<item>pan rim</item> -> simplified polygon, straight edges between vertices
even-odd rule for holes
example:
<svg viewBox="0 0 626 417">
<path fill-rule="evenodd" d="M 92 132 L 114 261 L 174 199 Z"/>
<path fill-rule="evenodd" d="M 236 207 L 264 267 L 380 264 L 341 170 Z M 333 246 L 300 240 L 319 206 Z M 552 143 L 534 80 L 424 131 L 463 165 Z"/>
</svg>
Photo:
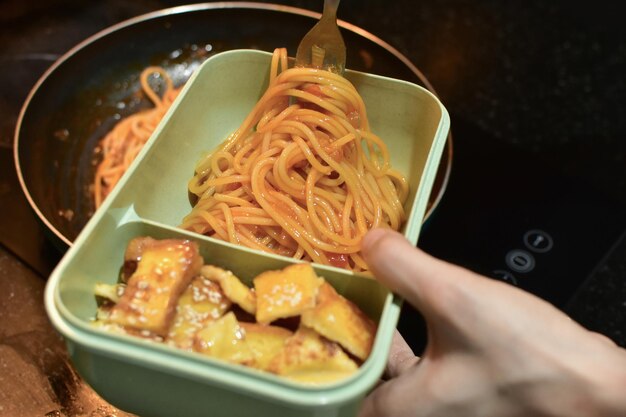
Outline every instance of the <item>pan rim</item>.
<svg viewBox="0 0 626 417">
<path fill-rule="evenodd" d="M 166 8 L 142 14 L 122 21 L 107 27 L 84 39 L 59 57 L 39 78 L 30 90 L 20 110 L 16 124 L 13 143 L 13 157 L 19 184 L 31 208 L 46 228 L 61 242 L 69 248 L 74 243 L 60 231 L 44 214 L 34 200 L 26 184 L 20 162 L 19 142 L 21 129 L 24 118 L 32 100 L 35 95 L 50 76 L 64 63 L 77 53 L 96 41 L 122 29 L 147 21 L 163 17 L 208 10 L 229 9 L 264 10 L 291 14 L 319 19 L 321 13 L 297 7 L 271 3 L 255 2 L 226 2 L 199 3 Z M 339 19 L 338 23 L 340 27 L 356 34 L 380 46 L 392 54 L 414 73 L 429 91 L 439 98 L 438 94 L 432 85 L 422 72 L 404 55 L 394 47 L 379 37 L 349 22 Z M 424 222 L 428 220 L 443 197 L 447 188 L 451 172 L 453 152 L 452 133 L 449 132 L 442 158 L 447 162 L 440 187 L 437 194 L 427 208 L 424 218 Z"/>
</svg>

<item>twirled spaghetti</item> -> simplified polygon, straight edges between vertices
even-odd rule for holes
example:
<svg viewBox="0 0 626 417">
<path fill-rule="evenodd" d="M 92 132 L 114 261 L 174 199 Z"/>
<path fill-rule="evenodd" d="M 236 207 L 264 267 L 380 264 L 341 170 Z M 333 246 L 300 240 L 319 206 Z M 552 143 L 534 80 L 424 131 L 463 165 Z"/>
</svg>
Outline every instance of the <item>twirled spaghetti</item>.
<svg viewBox="0 0 626 417">
<path fill-rule="evenodd" d="M 137 155 L 169 108 L 179 92 L 179 88 L 174 88 L 172 80 L 162 67 L 152 66 L 144 69 L 139 77 L 142 90 L 153 103 L 154 107 L 129 116 L 120 121 L 100 142 L 98 149 L 101 159 L 97 167 L 94 182 L 94 202 L 97 209 L 112 190 Z M 148 79 L 154 74 L 158 74 L 165 82 L 164 92 L 160 95 L 150 86 Z"/>
<path fill-rule="evenodd" d="M 194 177 L 189 182 L 189 191 L 199 199 L 183 221 L 183 228 L 263 251 L 355 270 L 366 270 L 367 266 L 359 253 L 362 238 L 369 229 L 380 227 L 400 228 L 405 218 L 403 204 L 409 191 L 406 179 L 390 167 L 388 150 L 384 142 L 370 131 L 364 103 L 354 86 L 344 77 L 327 71 L 310 68 L 288 68 L 286 49 L 277 49 L 272 58 L 269 87 L 239 128 L 220 146 L 196 165 Z"/>
</svg>

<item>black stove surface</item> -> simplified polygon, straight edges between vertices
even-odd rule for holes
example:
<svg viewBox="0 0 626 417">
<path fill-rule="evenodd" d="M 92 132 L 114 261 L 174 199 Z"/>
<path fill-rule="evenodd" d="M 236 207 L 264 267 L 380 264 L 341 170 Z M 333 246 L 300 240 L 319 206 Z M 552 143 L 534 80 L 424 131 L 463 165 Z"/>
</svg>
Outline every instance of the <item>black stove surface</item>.
<svg viewBox="0 0 626 417">
<path fill-rule="evenodd" d="M 626 230 L 626 209 L 623 204 L 610 198 L 578 178 L 564 176 L 529 153 L 494 139 L 479 128 L 454 117 L 454 160 L 450 181 L 444 199 L 422 230 L 418 246 L 433 255 L 492 278 L 502 280 L 534 294 L 568 312 L 577 293 L 624 234 Z M 404 305 L 399 328 L 409 343 L 419 352 L 424 346 L 425 332 L 421 318 L 409 305 Z"/>
<path fill-rule="evenodd" d="M 419 246 L 433 255 L 464 266 L 485 275 L 506 281 L 537 295 L 564 309 L 584 281 L 626 230 L 626 208 L 580 180 L 564 176 L 526 152 L 490 138 L 487 133 L 456 118 L 455 131 L 455 153 L 452 177 L 444 200 L 424 229 Z"/>
</svg>

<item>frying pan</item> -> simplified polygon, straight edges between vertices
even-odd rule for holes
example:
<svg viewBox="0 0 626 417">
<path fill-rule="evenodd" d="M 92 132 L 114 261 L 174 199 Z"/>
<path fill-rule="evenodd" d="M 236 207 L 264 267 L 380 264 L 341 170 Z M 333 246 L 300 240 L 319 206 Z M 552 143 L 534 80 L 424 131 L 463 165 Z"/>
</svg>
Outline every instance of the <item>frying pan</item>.
<svg viewBox="0 0 626 417">
<path fill-rule="evenodd" d="M 284 45 L 293 57 L 301 37 L 318 21 L 319 13 L 287 6 L 247 2 L 227 3 L 221 2 L 189 5 L 153 12 L 122 22 L 96 34 L 73 48 L 53 64 L 32 89 L 19 116 L 15 136 L 14 156 L 20 184 L 31 206 L 50 233 L 52 240 L 63 250 L 69 246 L 94 212 L 91 190 L 97 156 L 94 152 L 100 139 L 122 118 L 150 105 L 147 99 L 140 99 L 139 74 L 148 65 L 160 65 L 166 68 L 178 86 L 182 84 L 199 64 L 210 55 L 230 49 L 255 48 L 269 51 Z M 349 23 L 339 22 L 347 47 L 347 68 L 411 81 L 435 92 L 427 79 L 407 58 L 381 39 Z M 452 140 L 448 138 L 425 218 L 431 215 L 445 191 L 452 161 Z"/>
</svg>

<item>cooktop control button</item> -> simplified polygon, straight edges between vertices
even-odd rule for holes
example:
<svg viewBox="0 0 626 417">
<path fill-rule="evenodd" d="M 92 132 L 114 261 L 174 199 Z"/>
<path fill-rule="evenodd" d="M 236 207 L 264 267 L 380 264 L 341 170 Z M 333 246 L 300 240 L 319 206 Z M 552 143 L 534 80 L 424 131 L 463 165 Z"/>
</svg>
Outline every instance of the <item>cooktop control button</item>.
<svg viewBox="0 0 626 417">
<path fill-rule="evenodd" d="M 523 240 L 527 248 L 534 252 L 541 253 L 547 252 L 551 250 L 553 246 L 553 240 L 551 236 L 547 233 L 541 230 L 535 229 L 537 230 L 531 230 L 525 233 Z"/>
<path fill-rule="evenodd" d="M 517 286 L 517 280 L 515 276 L 510 272 L 505 270 L 494 270 L 493 273 L 494 278 L 495 278 L 513 285 Z"/>
<path fill-rule="evenodd" d="M 508 252 L 505 257 L 505 261 L 508 267 L 512 270 L 516 272 L 522 273 L 526 273 L 532 271 L 535 266 L 535 260 L 533 256 L 529 252 L 519 249 L 515 249 Z"/>
</svg>

